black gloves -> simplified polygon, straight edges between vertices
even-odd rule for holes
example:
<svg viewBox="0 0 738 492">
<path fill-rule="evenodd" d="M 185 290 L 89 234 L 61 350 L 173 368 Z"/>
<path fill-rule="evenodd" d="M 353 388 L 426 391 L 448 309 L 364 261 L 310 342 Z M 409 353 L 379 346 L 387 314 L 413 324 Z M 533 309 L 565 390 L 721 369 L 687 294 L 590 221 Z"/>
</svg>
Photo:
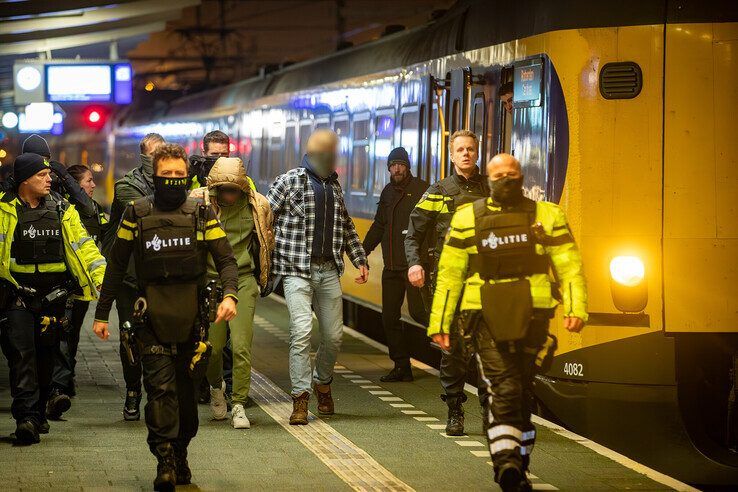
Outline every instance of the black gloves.
<svg viewBox="0 0 738 492">
<path fill-rule="evenodd" d="M 53 160 L 49 162 L 51 170 L 60 177 L 67 176 L 68 172 L 65 166 L 61 163 L 57 161 Z"/>
</svg>

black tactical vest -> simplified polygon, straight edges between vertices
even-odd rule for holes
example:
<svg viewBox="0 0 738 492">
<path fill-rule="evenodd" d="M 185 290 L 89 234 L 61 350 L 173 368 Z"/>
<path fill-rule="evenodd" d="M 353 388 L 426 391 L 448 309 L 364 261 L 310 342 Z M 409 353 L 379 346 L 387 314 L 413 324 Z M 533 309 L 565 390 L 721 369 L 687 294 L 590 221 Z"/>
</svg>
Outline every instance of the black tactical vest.
<svg viewBox="0 0 738 492">
<path fill-rule="evenodd" d="M 87 232 L 90 237 L 92 237 L 96 244 L 101 240 L 100 234 L 102 229 L 101 219 L 99 213 L 98 213 L 93 216 L 81 217 L 81 221 Z"/>
<path fill-rule="evenodd" d="M 142 287 L 152 284 L 168 284 L 186 282 L 200 283 L 206 274 L 207 251 L 205 241 L 197 241 L 197 223 L 198 201 L 191 199 L 186 200 L 180 208 L 172 211 L 161 211 L 154 207 L 152 197 L 145 197 L 134 202 L 134 211 L 137 223 L 138 235 L 134 253 L 137 276 Z"/>
<path fill-rule="evenodd" d="M 19 265 L 58 263 L 65 263 L 65 258 L 61 222 L 61 212 L 60 205 L 48 195 L 38 207 L 34 209 L 23 207 L 17 207 L 19 218 L 11 248 L 11 255 Z"/>
<path fill-rule="evenodd" d="M 468 276 L 478 273 L 483 279 L 492 280 L 526 277 L 535 274 L 548 273 L 549 267 L 548 256 L 536 254 L 534 235 L 531 227 L 536 219 L 536 203 L 525 197 L 520 205 L 504 211 L 492 211 L 486 206 L 487 198 L 474 202 L 475 230 L 475 240 L 478 252 L 470 257 Z"/>
</svg>

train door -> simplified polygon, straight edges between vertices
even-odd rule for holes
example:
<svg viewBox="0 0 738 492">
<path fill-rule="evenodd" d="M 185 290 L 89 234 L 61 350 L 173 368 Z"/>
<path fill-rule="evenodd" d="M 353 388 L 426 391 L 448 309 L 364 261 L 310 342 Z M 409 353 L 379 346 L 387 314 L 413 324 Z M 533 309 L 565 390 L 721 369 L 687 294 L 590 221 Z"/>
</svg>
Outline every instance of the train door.
<svg viewBox="0 0 738 492">
<path fill-rule="evenodd" d="M 420 152 L 422 165 L 419 170 L 419 176 L 431 184 L 442 178 L 442 171 L 444 167 L 446 150 L 445 145 L 447 133 L 445 114 L 442 109 L 446 98 L 446 90 L 450 83 L 448 79 L 441 79 L 428 75 L 422 79 L 420 90 L 421 97 L 420 114 Z"/>
</svg>

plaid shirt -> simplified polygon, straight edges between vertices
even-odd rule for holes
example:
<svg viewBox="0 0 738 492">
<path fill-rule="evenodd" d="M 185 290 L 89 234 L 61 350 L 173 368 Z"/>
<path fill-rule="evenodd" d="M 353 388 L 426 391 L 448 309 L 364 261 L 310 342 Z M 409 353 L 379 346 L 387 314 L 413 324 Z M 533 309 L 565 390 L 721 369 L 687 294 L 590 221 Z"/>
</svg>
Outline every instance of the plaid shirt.
<svg viewBox="0 0 738 492">
<path fill-rule="evenodd" d="M 311 257 L 309 248 L 312 244 L 315 224 L 315 196 L 305 168 L 299 167 L 277 177 L 267 195 L 275 220 L 275 248 L 272 260 L 272 274 L 310 278 L 310 269 Z M 334 225 L 332 243 L 333 256 L 341 276 L 344 270 L 343 256 L 344 250 L 355 267 L 367 264 L 366 256 L 353 222 L 347 211 L 343 197 L 342 189 L 337 181 L 331 180 L 335 202 L 334 209 Z"/>
</svg>

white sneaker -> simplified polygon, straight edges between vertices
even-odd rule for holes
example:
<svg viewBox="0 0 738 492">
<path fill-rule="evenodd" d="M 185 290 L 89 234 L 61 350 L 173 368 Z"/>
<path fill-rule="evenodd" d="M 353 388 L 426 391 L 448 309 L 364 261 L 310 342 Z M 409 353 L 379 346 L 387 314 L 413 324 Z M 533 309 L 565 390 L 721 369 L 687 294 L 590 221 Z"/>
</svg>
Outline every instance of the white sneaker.
<svg viewBox="0 0 738 492">
<path fill-rule="evenodd" d="M 233 428 L 238 429 L 250 429 L 250 422 L 245 413 L 244 407 L 240 404 L 235 404 L 232 409 L 232 424 Z"/>
<path fill-rule="evenodd" d="M 227 403 L 225 397 L 225 382 L 223 381 L 220 389 L 217 389 L 210 387 L 211 402 L 210 403 L 212 414 L 214 420 L 225 420 L 227 417 Z"/>
</svg>

